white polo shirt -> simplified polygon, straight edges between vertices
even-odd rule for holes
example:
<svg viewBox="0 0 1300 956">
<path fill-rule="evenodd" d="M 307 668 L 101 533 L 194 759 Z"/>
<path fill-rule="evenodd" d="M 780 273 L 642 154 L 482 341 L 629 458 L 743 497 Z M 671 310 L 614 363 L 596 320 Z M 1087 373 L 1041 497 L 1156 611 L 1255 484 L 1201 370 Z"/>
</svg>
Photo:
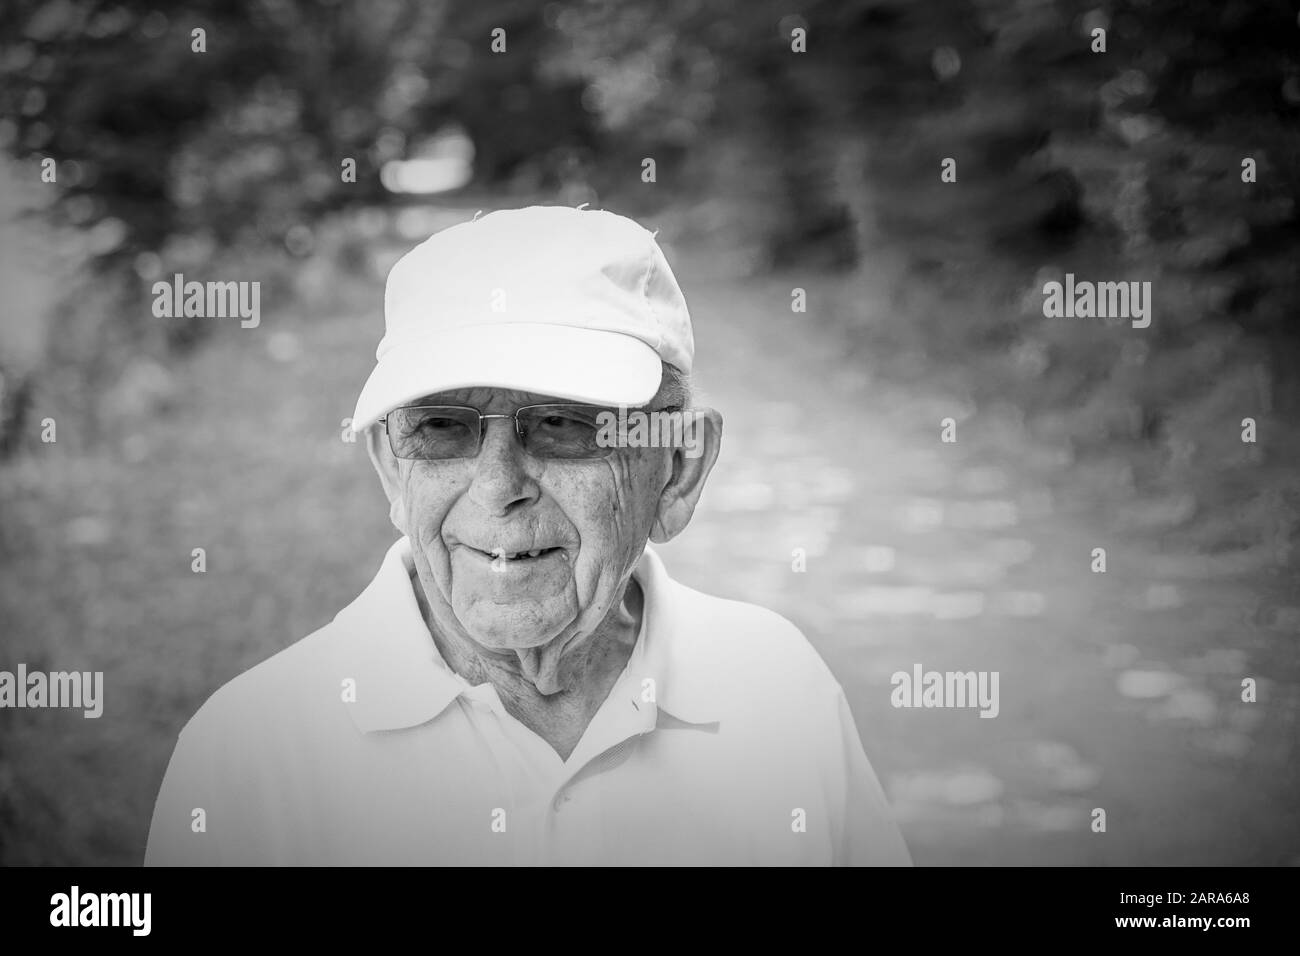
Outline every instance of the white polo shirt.
<svg viewBox="0 0 1300 956">
<path fill-rule="evenodd" d="M 797 627 L 765 608 L 704 595 L 674 581 L 648 546 L 634 573 L 645 594 L 642 627 L 628 664 L 568 760 L 506 711 L 491 684 L 470 685 L 442 660 L 418 610 L 409 541 L 404 537 L 390 548 L 374 581 L 333 622 L 231 681 L 213 694 L 181 732 L 155 805 L 145 865 L 408 865 L 731 865 L 910 864 L 910 857 L 860 741 L 842 689 Z"/>
</svg>

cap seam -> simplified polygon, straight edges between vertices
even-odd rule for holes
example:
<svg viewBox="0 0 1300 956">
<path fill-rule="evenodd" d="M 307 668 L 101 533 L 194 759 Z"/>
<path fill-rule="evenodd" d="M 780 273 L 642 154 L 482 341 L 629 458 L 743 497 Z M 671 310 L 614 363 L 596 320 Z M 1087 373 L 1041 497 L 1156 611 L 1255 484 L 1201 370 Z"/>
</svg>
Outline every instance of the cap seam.
<svg viewBox="0 0 1300 956">
<path fill-rule="evenodd" d="M 650 244 L 649 261 L 641 282 L 641 294 L 646 304 L 648 310 L 654 322 L 656 333 L 655 351 L 662 354 L 662 350 L 664 337 L 662 329 L 662 323 L 648 292 L 648 285 L 651 277 L 657 266 L 656 245 L 653 235 L 647 232 L 646 235 Z"/>
</svg>

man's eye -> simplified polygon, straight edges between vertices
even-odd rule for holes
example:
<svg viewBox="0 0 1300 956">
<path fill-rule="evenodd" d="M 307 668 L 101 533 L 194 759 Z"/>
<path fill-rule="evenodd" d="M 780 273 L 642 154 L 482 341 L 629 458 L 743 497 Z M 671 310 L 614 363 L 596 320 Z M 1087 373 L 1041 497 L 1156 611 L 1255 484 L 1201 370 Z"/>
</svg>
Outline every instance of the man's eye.
<svg viewBox="0 0 1300 956">
<path fill-rule="evenodd" d="M 594 422 L 584 415 L 579 413 L 559 413 L 545 416 L 540 419 L 540 427 L 548 433 L 558 436 L 573 436 L 584 435 L 594 429 Z"/>
<path fill-rule="evenodd" d="M 440 417 L 429 417 L 421 420 L 416 427 L 420 430 L 447 430 L 462 427 L 462 423 L 455 419 Z"/>
</svg>

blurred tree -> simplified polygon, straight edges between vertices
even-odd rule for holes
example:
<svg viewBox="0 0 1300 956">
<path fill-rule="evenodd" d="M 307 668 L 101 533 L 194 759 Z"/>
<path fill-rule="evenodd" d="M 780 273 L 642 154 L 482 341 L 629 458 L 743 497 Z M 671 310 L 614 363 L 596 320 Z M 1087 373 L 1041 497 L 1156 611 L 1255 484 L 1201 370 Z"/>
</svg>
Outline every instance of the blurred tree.
<svg viewBox="0 0 1300 956">
<path fill-rule="evenodd" d="M 119 378 L 141 347 L 191 344 L 212 327 L 203 321 L 150 322 L 148 284 L 164 272 L 222 268 L 215 261 L 228 252 L 269 265 L 268 250 L 285 257 L 310 251 L 315 218 L 348 204 L 373 202 L 382 195 L 376 171 L 385 160 L 401 156 L 428 90 L 424 75 L 446 4 L 340 0 L 308 5 L 279 0 L 188 0 L 178 5 L 90 0 L 15 0 L 0 7 L 0 145 L 18 161 L 19 176 L 8 178 L 53 223 L 92 269 L 75 272 L 61 300 L 30 309 L 30 320 L 57 327 L 44 360 L 63 404 L 94 415 L 95 400 Z M 0 410 L 0 446 L 9 446 L 33 370 L 0 348 L 0 374 L 7 378 Z M 342 181 L 343 159 L 357 162 L 355 182 Z M 55 161 L 53 183 L 41 178 L 46 158 Z"/>
<path fill-rule="evenodd" d="M 423 72 L 445 9 L 442 3 L 409 4 L 394 0 L 297 4 L 282 0 L 236 3 L 200 0 L 162 7 L 140 2 L 109 4 L 83 0 L 17 0 L 0 11 L 0 140 L 20 159 L 54 158 L 59 165 L 57 210 L 73 225 L 89 227 L 107 219 L 121 224 L 119 241 L 102 251 L 103 266 L 161 249 L 172 236 L 192 236 L 210 245 L 283 241 L 293 227 L 341 204 L 374 200 L 380 193 L 374 166 L 399 153 L 414 122 L 414 108 L 428 94 Z M 343 184 L 339 171 L 345 156 L 358 161 L 357 182 Z M 196 52 L 195 30 L 204 30 L 204 52 Z"/>
<path fill-rule="evenodd" d="M 598 140 L 594 119 L 582 106 L 583 83 L 546 70 L 545 55 L 551 33 L 547 20 L 559 6 L 553 3 L 544 6 L 528 0 L 504 0 L 486 4 L 478 0 L 451 0 L 436 47 L 428 58 L 429 92 L 414 114 L 420 128 L 433 129 L 453 119 L 466 129 L 475 146 L 475 173 L 478 184 L 495 189 L 505 183 L 518 182 L 524 191 L 549 191 L 558 188 L 575 162 L 589 168 L 603 147 Z M 503 30 L 504 52 L 493 52 L 492 43 L 494 30 Z"/>
</svg>

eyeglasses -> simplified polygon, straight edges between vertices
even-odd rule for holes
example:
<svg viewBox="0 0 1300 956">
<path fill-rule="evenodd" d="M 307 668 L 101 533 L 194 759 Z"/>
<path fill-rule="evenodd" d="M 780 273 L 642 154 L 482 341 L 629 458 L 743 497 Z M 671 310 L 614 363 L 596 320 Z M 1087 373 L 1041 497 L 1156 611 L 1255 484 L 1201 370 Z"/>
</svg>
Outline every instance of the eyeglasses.
<svg viewBox="0 0 1300 956">
<path fill-rule="evenodd" d="M 615 410 L 600 406 L 579 404 L 540 404 L 521 407 L 512 414 L 482 414 L 475 408 L 464 406 L 434 405 L 403 406 L 393 410 L 383 419 L 393 454 L 398 458 L 417 460 L 444 460 L 476 457 L 481 449 L 484 419 L 513 419 L 517 436 L 525 451 L 536 458 L 582 460 L 608 457 L 614 449 L 614 444 L 602 438 L 602 431 L 618 417 Z"/>
</svg>

